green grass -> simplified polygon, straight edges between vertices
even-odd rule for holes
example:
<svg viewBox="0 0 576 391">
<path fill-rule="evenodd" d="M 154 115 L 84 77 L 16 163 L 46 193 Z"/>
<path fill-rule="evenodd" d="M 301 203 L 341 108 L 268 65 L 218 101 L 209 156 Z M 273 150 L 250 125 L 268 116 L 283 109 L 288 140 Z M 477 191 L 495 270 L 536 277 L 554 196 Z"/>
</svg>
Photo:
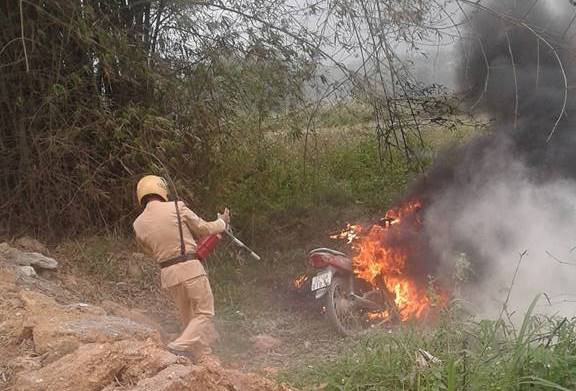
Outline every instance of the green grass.
<svg viewBox="0 0 576 391">
<path fill-rule="evenodd" d="M 373 216 L 386 210 L 394 200 L 398 199 L 445 145 L 463 142 L 479 132 L 481 127 L 478 122 L 456 111 L 446 115 L 451 126 L 423 119 L 419 129 L 422 135 L 422 143 L 417 139 L 415 129 L 407 129 L 414 155 L 419 157 L 421 164 L 416 164 L 415 160 L 407 161 L 402 149 L 389 150 L 378 143 L 371 107 L 358 103 L 349 103 L 323 106 L 319 111 L 315 123 L 309 128 L 308 118 L 301 113 L 278 118 L 262 127 L 256 127 L 247 118 L 246 123 L 238 124 L 242 135 L 231 149 L 222 152 L 216 169 L 207 180 L 214 178 L 215 184 L 206 184 L 207 194 L 198 189 L 199 199 L 209 200 L 200 206 L 211 211 L 226 204 L 233 211 L 234 225 L 245 233 L 245 239 L 252 245 L 258 238 L 288 235 L 296 239 L 293 232 L 300 231 L 302 237 L 309 238 L 315 232 L 325 232 L 349 221 Z"/>
<path fill-rule="evenodd" d="M 447 310 L 429 330 L 421 326 L 409 325 L 393 333 L 377 334 L 364 338 L 353 351 L 335 361 L 310 363 L 299 371 L 282 375 L 281 380 L 305 389 L 312 389 L 319 386 L 326 390 L 566 390 L 576 390 L 576 320 L 543 317 L 533 315 L 533 304 L 519 326 L 501 321 L 477 321 L 466 319 L 453 308 Z M 440 362 L 427 364 L 418 359 L 420 348 L 439 358 Z"/>
</svg>

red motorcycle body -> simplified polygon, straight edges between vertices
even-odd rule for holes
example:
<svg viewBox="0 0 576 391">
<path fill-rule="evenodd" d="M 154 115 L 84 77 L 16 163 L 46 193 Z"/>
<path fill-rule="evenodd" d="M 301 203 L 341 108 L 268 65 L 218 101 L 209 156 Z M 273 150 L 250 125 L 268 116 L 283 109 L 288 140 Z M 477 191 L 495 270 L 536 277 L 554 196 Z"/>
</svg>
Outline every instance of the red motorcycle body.
<svg viewBox="0 0 576 391">
<path fill-rule="evenodd" d="M 347 255 L 341 252 L 334 250 L 326 248 L 320 248 L 313 250 L 308 254 L 309 264 L 315 268 L 323 269 L 329 266 L 333 266 L 335 268 L 348 273 L 352 273 L 352 259 Z"/>
</svg>

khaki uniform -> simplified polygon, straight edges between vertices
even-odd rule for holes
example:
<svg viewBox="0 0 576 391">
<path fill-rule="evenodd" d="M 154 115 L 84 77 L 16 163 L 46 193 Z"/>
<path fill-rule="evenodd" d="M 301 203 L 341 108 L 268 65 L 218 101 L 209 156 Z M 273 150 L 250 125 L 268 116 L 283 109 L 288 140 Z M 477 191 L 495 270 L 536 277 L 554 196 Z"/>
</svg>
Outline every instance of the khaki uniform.
<svg viewBox="0 0 576 391">
<path fill-rule="evenodd" d="M 161 284 L 168 292 L 175 302 L 180 311 L 182 324 L 184 328 L 183 334 L 169 345 L 176 349 L 189 351 L 196 355 L 210 354 L 210 345 L 218 338 L 213 324 L 214 308 L 214 300 L 208 279 L 204 268 L 199 260 L 194 259 L 161 269 Z M 177 213 L 174 202 L 150 201 L 133 225 L 137 240 L 146 251 L 152 255 L 159 262 L 181 255 Z M 183 237 L 187 254 L 197 251 L 195 238 L 222 232 L 226 229 L 226 223 L 221 219 L 211 222 L 206 222 L 189 209 L 183 202 L 179 201 L 178 205 L 183 228 Z"/>
</svg>

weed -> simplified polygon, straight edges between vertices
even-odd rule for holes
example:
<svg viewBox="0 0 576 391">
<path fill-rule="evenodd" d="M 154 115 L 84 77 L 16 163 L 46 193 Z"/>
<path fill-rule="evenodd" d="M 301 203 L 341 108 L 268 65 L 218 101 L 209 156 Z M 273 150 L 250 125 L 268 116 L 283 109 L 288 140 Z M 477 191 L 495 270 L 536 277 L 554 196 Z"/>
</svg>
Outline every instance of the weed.
<svg viewBox="0 0 576 391">
<path fill-rule="evenodd" d="M 135 244 L 133 239 L 119 236 L 104 235 L 106 236 L 93 236 L 80 239 L 64 241 L 54 250 L 54 254 L 63 264 L 65 272 L 96 278 L 101 281 L 105 281 L 113 284 L 129 282 L 134 288 L 154 291 L 158 289 L 158 268 L 155 262 L 150 258 L 137 253 L 140 249 Z"/>
<path fill-rule="evenodd" d="M 226 204 L 234 213 L 234 225 L 244 233 L 244 239 L 251 244 L 258 238 L 293 235 L 297 229 L 302 232 L 293 239 L 310 238 L 316 233 L 329 231 L 350 220 L 356 220 L 386 209 L 403 193 L 422 168 L 407 161 L 405 156 L 397 150 L 385 151 L 386 147 L 380 144 L 375 134 L 369 108 L 358 104 L 349 103 L 321 108 L 315 128 L 294 133 L 290 127 L 304 128 L 306 118 L 284 118 L 280 121 L 267 123 L 265 129 L 243 130 L 243 137 L 231 148 L 223 152 L 213 176 L 218 182 L 212 185 L 206 177 L 206 195 L 203 189 L 198 189 L 197 199 L 209 200 L 199 207 L 213 210 Z M 424 166 L 430 163 L 438 152 L 448 144 L 460 142 L 479 132 L 479 125 L 455 121 L 461 124 L 449 129 L 432 123 L 422 127 L 422 142 L 414 140 L 412 144 L 420 146 L 415 152 Z M 254 126 L 247 120 L 246 127 Z"/>
<path fill-rule="evenodd" d="M 476 321 L 449 314 L 455 307 L 446 309 L 447 313 L 433 329 L 407 326 L 391 334 L 378 334 L 367 337 L 357 348 L 337 360 L 281 376 L 283 380 L 299 386 L 324 384 L 326 390 L 540 390 L 548 389 L 573 390 L 576 386 L 576 320 L 546 318 L 532 314 L 537 298 L 528 309 L 518 332 L 513 325 L 500 321 Z M 423 363 L 414 357 L 421 348 L 436 357 L 440 361 Z"/>
</svg>

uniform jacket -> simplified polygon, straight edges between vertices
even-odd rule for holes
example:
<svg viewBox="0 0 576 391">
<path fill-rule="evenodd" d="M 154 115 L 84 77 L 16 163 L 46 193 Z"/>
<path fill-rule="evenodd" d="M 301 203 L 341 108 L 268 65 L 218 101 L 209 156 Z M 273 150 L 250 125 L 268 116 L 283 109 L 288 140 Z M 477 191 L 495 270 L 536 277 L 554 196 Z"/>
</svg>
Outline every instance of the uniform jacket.
<svg viewBox="0 0 576 391">
<path fill-rule="evenodd" d="M 174 202 L 149 201 L 142 212 L 134 222 L 133 226 L 138 243 L 151 255 L 159 262 L 181 255 L 178 221 Z M 192 253 L 196 251 L 196 238 L 222 232 L 226 229 L 226 224 L 221 218 L 211 222 L 205 221 L 188 208 L 182 201 L 178 201 L 179 211 L 181 219 L 186 253 Z M 161 284 L 164 289 L 178 284 L 184 281 L 206 274 L 204 268 L 199 260 L 195 259 L 176 264 L 161 270 Z"/>
</svg>

